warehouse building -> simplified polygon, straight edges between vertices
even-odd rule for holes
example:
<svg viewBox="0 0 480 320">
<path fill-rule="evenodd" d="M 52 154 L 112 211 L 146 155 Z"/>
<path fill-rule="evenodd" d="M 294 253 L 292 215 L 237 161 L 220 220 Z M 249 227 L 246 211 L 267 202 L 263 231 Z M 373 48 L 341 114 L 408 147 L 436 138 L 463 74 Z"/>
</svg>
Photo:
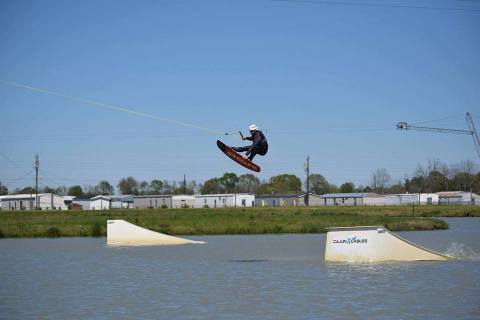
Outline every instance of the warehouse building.
<svg viewBox="0 0 480 320">
<path fill-rule="evenodd" d="M 255 202 L 255 195 L 249 194 L 240 193 L 238 194 L 222 194 L 200 195 L 196 195 L 194 207 L 197 208 L 210 207 L 208 208 L 229 207 L 250 207 L 254 206 Z"/>
<path fill-rule="evenodd" d="M 129 195 L 118 195 L 106 196 L 100 195 L 90 199 L 90 206 L 91 210 L 97 210 L 120 209 L 128 209 L 134 207 L 134 203 L 133 196 Z"/>
<path fill-rule="evenodd" d="M 172 196 L 170 195 L 150 195 L 146 196 L 134 196 L 133 199 L 133 207 L 137 209 L 142 209 L 165 208 L 172 208 Z"/>
<path fill-rule="evenodd" d="M 134 207 L 134 203 L 133 196 L 129 195 L 112 195 L 114 196 L 109 196 L 110 200 L 110 208 L 113 209 L 127 209 L 132 208 Z"/>
<path fill-rule="evenodd" d="M 418 194 L 387 194 L 389 195 L 385 195 L 385 204 L 388 205 L 399 205 L 418 204 L 419 202 L 419 198 Z"/>
<path fill-rule="evenodd" d="M 374 206 L 385 205 L 385 197 L 384 195 L 372 194 L 369 194 L 363 198 L 363 205 L 370 206 Z"/>
<path fill-rule="evenodd" d="M 172 196 L 172 208 L 193 208 L 195 204 L 195 198 L 194 196 L 186 195 L 174 195 L 176 196 Z"/>
<path fill-rule="evenodd" d="M 110 209 L 110 198 L 106 196 L 100 195 L 97 196 L 90 199 L 90 209 L 93 210 L 106 210 Z"/>
<path fill-rule="evenodd" d="M 434 193 L 421 193 L 423 194 L 419 194 L 419 200 L 420 204 L 425 205 L 437 205 L 439 201 L 439 197 L 438 194 Z"/>
<path fill-rule="evenodd" d="M 295 194 L 290 195 L 276 195 L 260 196 L 256 196 L 255 201 L 255 205 L 264 207 L 267 206 L 274 206 L 272 207 L 281 206 L 305 206 L 305 200 L 306 194 L 300 194 L 302 195 Z M 325 195 L 318 195 L 313 193 L 309 193 L 309 206 L 324 206 L 329 204 L 333 205 L 333 201 L 326 200 Z M 338 196 L 339 198 L 342 196 Z"/>
<path fill-rule="evenodd" d="M 258 206 L 265 207 L 270 206 L 274 207 L 281 206 L 298 206 L 299 204 L 299 195 L 293 194 L 289 194 L 291 195 L 274 195 L 256 196 L 255 205 Z"/>
<path fill-rule="evenodd" d="M 438 203 L 444 205 L 458 205 L 463 204 L 468 205 L 472 204 L 473 205 L 480 205 L 480 196 L 474 193 L 469 192 L 455 191 L 448 192 L 437 192 L 438 198 Z"/>
<path fill-rule="evenodd" d="M 407 205 L 411 204 L 424 205 L 434 205 L 438 204 L 439 198 L 437 194 L 433 193 L 417 193 L 413 194 L 391 194 L 385 195 L 385 205 Z"/>
<path fill-rule="evenodd" d="M 3 196 L 1 203 L 2 210 L 35 210 L 36 196 L 35 194 L 18 194 L 12 195 Z M 65 204 L 62 197 L 52 193 L 39 193 L 38 196 L 38 205 L 40 209 L 45 210 L 66 210 L 67 206 Z"/>
<path fill-rule="evenodd" d="M 76 197 L 72 200 L 71 204 L 73 204 L 73 207 L 77 207 L 80 206 L 82 210 L 90 210 L 90 198 L 86 198 Z"/>
<path fill-rule="evenodd" d="M 68 209 L 69 210 L 90 210 L 90 198 L 79 197 L 71 196 L 63 196 L 63 198 L 64 202 Z"/>
<path fill-rule="evenodd" d="M 322 198 L 325 206 L 360 206 L 364 204 L 364 199 L 367 197 L 374 197 L 379 195 L 373 193 L 332 193 L 320 195 L 320 198 Z"/>
<path fill-rule="evenodd" d="M 309 206 L 324 206 L 324 199 L 322 198 L 318 195 L 313 193 L 309 193 L 309 198 L 308 203 L 309 201 Z M 296 198 L 298 198 L 297 205 L 300 206 L 305 206 L 305 202 L 306 194 L 302 194 L 304 195 L 300 195 Z"/>
<path fill-rule="evenodd" d="M 2 210 L 2 199 L 6 197 L 9 197 L 7 196 L 0 196 L 0 210 Z"/>
</svg>

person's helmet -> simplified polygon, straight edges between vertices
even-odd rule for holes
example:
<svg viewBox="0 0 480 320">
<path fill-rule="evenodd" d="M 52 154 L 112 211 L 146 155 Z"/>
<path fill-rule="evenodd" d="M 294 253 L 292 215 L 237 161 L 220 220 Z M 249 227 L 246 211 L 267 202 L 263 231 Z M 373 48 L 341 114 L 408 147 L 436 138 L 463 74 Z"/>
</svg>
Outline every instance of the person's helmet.
<svg viewBox="0 0 480 320">
<path fill-rule="evenodd" d="M 255 131 L 259 129 L 258 128 L 256 124 L 253 124 L 249 126 L 249 130 L 251 131 Z"/>
</svg>

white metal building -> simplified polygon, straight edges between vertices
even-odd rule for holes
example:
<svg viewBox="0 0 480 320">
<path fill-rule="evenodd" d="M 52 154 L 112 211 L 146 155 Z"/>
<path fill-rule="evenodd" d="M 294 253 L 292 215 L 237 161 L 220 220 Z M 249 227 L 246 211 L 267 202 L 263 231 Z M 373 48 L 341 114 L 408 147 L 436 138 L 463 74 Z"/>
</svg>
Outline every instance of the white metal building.
<svg viewBox="0 0 480 320">
<path fill-rule="evenodd" d="M 109 196 L 110 200 L 110 204 L 112 209 L 126 209 L 133 208 L 133 202 L 134 204 L 133 196 L 129 195 L 115 195 L 113 196 Z"/>
<path fill-rule="evenodd" d="M 90 199 L 90 209 L 93 210 L 106 210 L 110 209 L 110 198 L 106 196 L 100 195 Z"/>
<path fill-rule="evenodd" d="M 170 195 L 148 195 L 146 196 L 133 196 L 133 207 L 137 209 L 158 208 L 171 208 L 172 206 L 172 196 Z"/>
<path fill-rule="evenodd" d="M 367 196 L 363 198 L 363 205 L 373 205 L 371 206 L 380 205 L 385 205 L 385 196 L 381 195 L 371 194 L 373 195 L 367 195 Z"/>
<path fill-rule="evenodd" d="M 194 196 L 186 195 L 175 195 L 177 196 L 172 196 L 172 208 L 193 208 L 195 204 L 195 198 Z"/>
<path fill-rule="evenodd" d="M 438 192 L 437 194 L 439 198 L 438 201 L 439 204 L 474 204 L 479 205 L 480 203 L 480 196 L 474 193 L 469 192 L 457 191 L 450 191 L 448 192 Z"/>
<path fill-rule="evenodd" d="M 71 202 L 80 205 L 81 205 L 83 210 L 90 210 L 90 199 L 86 198 L 76 198 Z"/>
<path fill-rule="evenodd" d="M 195 208 L 200 208 L 207 207 L 211 208 L 226 207 L 250 207 L 254 206 L 255 202 L 255 195 L 249 194 L 237 193 L 239 194 L 217 194 L 195 195 Z"/>
<path fill-rule="evenodd" d="M 439 197 L 438 194 L 434 193 L 421 193 L 423 194 L 419 194 L 419 200 L 420 204 L 425 205 L 437 205 L 439 201 Z"/>
<path fill-rule="evenodd" d="M 36 196 L 35 194 L 17 194 L 13 195 L 2 196 L 1 206 L 3 210 L 35 210 Z M 66 210 L 67 208 L 63 200 L 63 197 L 52 193 L 38 193 L 38 203 L 39 207 L 43 210 Z"/>
<path fill-rule="evenodd" d="M 305 201 L 300 199 L 298 194 L 288 194 L 286 195 L 268 195 L 256 196 L 255 199 L 255 204 L 256 206 L 267 207 L 271 207 L 269 206 L 275 207 L 279 206 L 283 207 L 288 206 L 299 206 L 299 201 Z"/>
<path fill-rule="evenodd" d="M 7 196 L 0 196 L 0 210 L 2 210 L 2 199 L 6 197 L 9 197 Z"/>
<path fill-rule="evenodd" d="M 428 205 L 434 205 L 438 204 L 439 200 L 438 194 L 432 193 L 414 193 L 410 194 L 391 194 L 385 195 L 385 205 L 403 205 L 407 204 Z"/>
<path fill-rule="evenodd" d="M 417 194 L 387 194 L 389 195 L 385 195 L 385 204 L 388 205 L 396 205 L 415 204 L 419 204 L 419 195 Z"/>
<path fill-rule="evenodd" d="M 363 205 L 364 198 L 372 195 L 376 196 L 376 194 L 366 193 L 332 193 L 328 194 L 324 194 L 319 196 L 319 197 L 324 200 L 324 205 L 328 206 L 332 205 L 351 206 Z"/>
</svg>

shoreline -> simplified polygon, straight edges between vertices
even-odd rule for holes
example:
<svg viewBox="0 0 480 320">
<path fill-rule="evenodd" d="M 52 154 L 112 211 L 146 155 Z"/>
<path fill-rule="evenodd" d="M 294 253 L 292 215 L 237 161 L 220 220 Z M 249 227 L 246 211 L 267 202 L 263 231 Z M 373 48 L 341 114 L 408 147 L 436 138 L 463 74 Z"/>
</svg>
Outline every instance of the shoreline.
<svg viewBox="0 0 480 320">
<path fill-rule="evenodd" d="M 209 235 L 224 235 L 310 233 L 324 233 L 326 227 L 344 227 L 364 225 L 380 225 L 394 231 L 448 230 L 448 223 L 436 218 L 445 217 L 480 217 L 480 207 L 466 206 L 415 206 L 415 217 L 411 206 L 365 207 L 353 206 L 351 207 L 314 207 L 236 208 L 194 209 L 128 209 L 96 211 L 0 211 L 0 238 L 79 237 L 106 236 L 106 220 L 122 219 L 148 229 L 170 235 L 196 236 Z"/>
</svg>

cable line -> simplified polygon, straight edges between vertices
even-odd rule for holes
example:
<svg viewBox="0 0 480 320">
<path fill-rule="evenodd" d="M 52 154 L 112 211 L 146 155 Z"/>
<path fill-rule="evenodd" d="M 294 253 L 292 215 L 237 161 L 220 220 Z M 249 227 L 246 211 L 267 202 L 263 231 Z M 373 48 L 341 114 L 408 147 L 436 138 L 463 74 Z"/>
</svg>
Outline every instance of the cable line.
<svg viewBox="0 0 480 320">
<path fill-rule="evenodd" d="M 430 6 L 400 5 L 389 4 L 371 3 L 354 2 L 336 1 L 297 0 L 270 0 L 276 2 L 283 2 L 300 3 L 311 4 L 328 5 L 345 6 L 368 7 L 378 7 L 395 8 L 414 9 L 433 10 L 454 11 L 465 12 L 480 13 L 480 10 L 476 9 L 463 8 L 455 7 L 434 7 Z"/>
<path fill-rule="evenodd" d="M 188 123 L 174 120 L 147 113 L 136 111 L 123 106 L 119 106 L 105 103 L 94 100 L 81 97 L 72 96 L 50 90 L 26 85 L 10 81 L 2 80 L 0 78 L 0 83 L 6 85 L 42 93 L 84 103 L 121 112 L 129 113 L 135 115 L 149 118 L 161 121 L 170 123 L 181 126 L 188 127 L 207 132 L 217 135 L 230 135 L 238 133 L 236 132 L 230 133 L 217 130 L 209 128 L 203 127 Z"/>
<path fill-rule="evenodd" d="M 12 179 L 6 178 L 2 178 L 2 180 L 9 181 L 10 184 L 17 181 L 21 180 L 25 180 L 23 179 L 28 176 L 32 173 L 33 173 L 35 169 L 31 169 L 31 170 L 24 174 L 16 178 L 10 178 Z"/>
</svg>

